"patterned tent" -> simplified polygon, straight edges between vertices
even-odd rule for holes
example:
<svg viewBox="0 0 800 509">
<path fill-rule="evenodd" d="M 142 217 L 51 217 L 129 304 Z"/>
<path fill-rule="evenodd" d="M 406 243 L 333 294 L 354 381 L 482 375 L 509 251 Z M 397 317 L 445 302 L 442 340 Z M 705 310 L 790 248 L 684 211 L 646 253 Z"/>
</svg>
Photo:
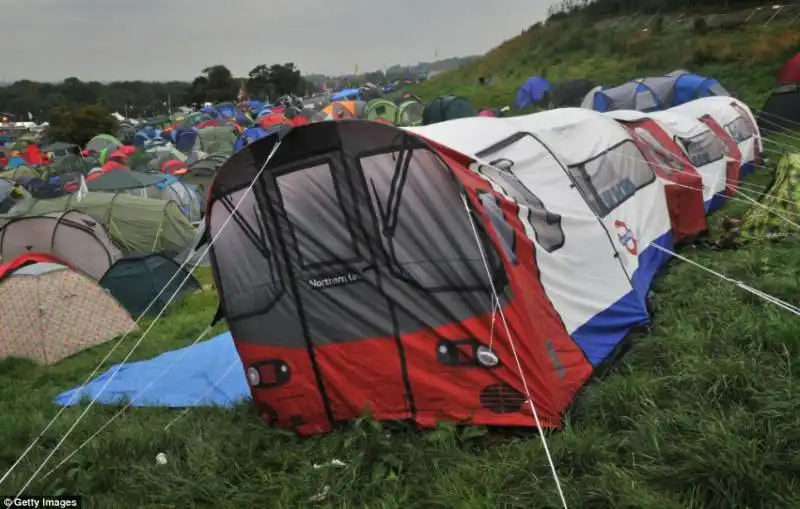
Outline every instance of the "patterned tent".
<svg viewBox="0 0 800 509">
<path fill-rule="evenodd" d="M 3 312 L 0 316 L 0 359 L 11 357 L 26 358 L 45 365 L 50 365 L 79 352 L 108 341 L 133 329 L 135 324 L 129 315 L 116 300 L 88 278 L 59 263 L 37 262 L 9 271 L 0 282 L 0 293 L 15 296 L 5 301 Z"/>
</svg>

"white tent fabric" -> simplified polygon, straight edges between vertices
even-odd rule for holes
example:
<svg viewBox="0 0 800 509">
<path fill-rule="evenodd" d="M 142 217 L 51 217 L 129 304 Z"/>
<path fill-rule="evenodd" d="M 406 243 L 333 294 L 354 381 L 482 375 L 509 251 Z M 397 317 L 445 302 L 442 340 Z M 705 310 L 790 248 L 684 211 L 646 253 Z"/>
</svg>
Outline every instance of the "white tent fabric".
<svg viewBox="0 0 800 509">
<path fill-rule="evenodd" d="M 707 125 L 692 117 L 666 110 L 666 111 L 649 113 L 650 117 L 660 122 L 664 129 L 676 140 L 677 144 L 685 153 L 703 179 L 703 195 L 704 203 L 708 204 L 716 194 L 725 192 L 727 177 L 727 164 L 728 158 L 725 154 L 725 148 L 724 144 Z"/>
<path fill-rule="evenodd" d="M 671 243 L 670 224 L 663 187 L 631 141 L 624 149 L 634 148 L 631 158 L 603 156 L 621 143 L 631 140 L 627 133 L 612 120 L 592 111 L 575 109 L 559 109 L 557 116 L 547 112 L 521 117 L 502 118 L 472 117 L 407 129 L 428 139 L 492 165 L 495 169 L 479 166 L 475 169 L 501 187 L 519 203 L 520 199 L 507 190 L 510 179 L 520 182 L 523 192 L 534 194 L 553 217 L 557 216 L 561 230 L 560 245 L 553 243 L 554 235 L 543 235 L 541 226 L 537 228 L 537 211 L 520 206 L 519 216 L 536 246 L 541 283 L 571 335 L 602 322 L 606 313 L 613 313 L 614 304 L 633 298 L 643 302 L 644 296 L 636 296 L 635 273 L 640 264 L 638 257 L 645 254 L 647 243 L 653 241 Z M 616 176 L 616 170 L 638 172 L 645 185 L 601 218 L 569 174 L 578 171 L 567 167 L 599 156 L 604 162 L 599 170 L 607 176 Z M 630 250 L 619 241 L 630 228 L 638 247 Z M 564 128 L 581 130 L 579 134 L 560 132 Z M 578 147 L 569 141 L 572 136 L 583 141 Z M 576 266 L 582 267 L 580 279 L 573 276 Z M 645 256 L 659 255 L 653 248 Z M 612 187 L 616 182 L 612 178 L 608 183 Z M 649 279 L 643 272 L 641 280 Z"/>
<path fill-rule="evenodd" d="M 742 153 L 742 164 L 748 166 L 745 171 L 752 168 L 763 150 L 763 146 L 755 118 L 747 105 L 740 101 L 731 97 L 708 97 L 693 101 L 671 108 L 672 112 L 696 118 L 709 115 L 726 130 L 737 143 Z"/>
</svg>

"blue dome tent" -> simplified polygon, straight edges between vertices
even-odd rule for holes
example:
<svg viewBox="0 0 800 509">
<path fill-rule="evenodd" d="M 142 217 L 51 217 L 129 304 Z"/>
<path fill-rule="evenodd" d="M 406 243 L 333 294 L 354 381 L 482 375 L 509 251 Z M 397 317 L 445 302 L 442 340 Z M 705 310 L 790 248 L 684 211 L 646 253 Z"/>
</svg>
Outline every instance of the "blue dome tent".
<svg viewBox="0 0 800 509">
<path fill-rule="evenodd" d="M 663 76 L 641 78 L 613 87 L 590 91 L 583 103 L 584 107 L 602 112 L 627 109 L 645 112 L 661 111 L 702 97 L 719 96 L 730 96 L 729 92 L 715 79 L 698 75 L 684 70 L 678 70 Z"/>
<path fill-rule="evenodd" d="M 552 90 L 552 86 L 546 79 L 536 76 L 528 79 L 524 84 L 517 88 L 516 94 L 515 107 L 518 109 L 522 109 L 542 101 L 547 93 Z"/>
</svg>

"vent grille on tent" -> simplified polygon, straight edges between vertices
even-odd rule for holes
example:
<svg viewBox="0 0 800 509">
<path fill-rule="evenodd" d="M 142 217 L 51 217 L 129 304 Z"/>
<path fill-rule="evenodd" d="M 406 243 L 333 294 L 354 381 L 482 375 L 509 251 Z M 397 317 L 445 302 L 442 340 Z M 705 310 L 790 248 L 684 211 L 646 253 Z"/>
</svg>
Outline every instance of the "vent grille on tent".
<svg viewBox="0 0 800 509">
<path fill-rule="evenodd" d="M 490 385 L 486 387 L 481 391 L 480 398 L 481 406 L 490 411 L 497 414 L 502 414 L 515 413 L 520 411 L 526 399 L 524 395 L 509 385 L 504 383 Z"/>
</svg>

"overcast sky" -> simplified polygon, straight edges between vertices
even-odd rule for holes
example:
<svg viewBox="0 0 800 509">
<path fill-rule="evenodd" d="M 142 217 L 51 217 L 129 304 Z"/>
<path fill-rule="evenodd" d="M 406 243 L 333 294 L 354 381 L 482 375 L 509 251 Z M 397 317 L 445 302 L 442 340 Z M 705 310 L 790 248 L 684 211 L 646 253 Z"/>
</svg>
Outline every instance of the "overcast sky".
<svg viewBox="0 0 800 509">
<path fill-rule="evenodd" d="M 432 61 L 438 47 L 438 59 L 483 53 L 544 17 L 549 0 L 270 0 L 0 0 L 0 29 L 8 55 L 0 72 L 0 82 L 21 79 L 56 82 L 72 75 L 86 81 L 193 79 L 205 66 L 224 64 L 240 77 L 259 64 L 294 62 L 304 73 L 344 74 L 352 71 L 357 63 L 362 72 L 393 65 Z"/>
</svg>

